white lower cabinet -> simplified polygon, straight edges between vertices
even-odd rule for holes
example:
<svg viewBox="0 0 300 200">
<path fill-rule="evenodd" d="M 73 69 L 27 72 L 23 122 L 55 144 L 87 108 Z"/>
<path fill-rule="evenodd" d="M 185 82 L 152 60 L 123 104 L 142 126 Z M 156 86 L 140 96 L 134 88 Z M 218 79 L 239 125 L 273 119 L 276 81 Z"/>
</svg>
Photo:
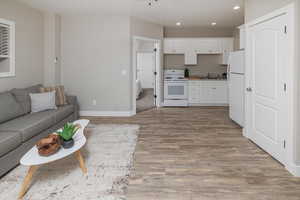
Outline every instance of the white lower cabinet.
<svg viewBox="0 0 300 200">
<path fill-rule="evenodd" d="M 206 80 L 198 80 L 194 81 L 189 81 L 189 103 L 191 106 L 196 105 L 194 106 L 209 105 L 207 106 L 212 105 L 218 106 L 219 104 L 220 106 L 229 104 L 228 103 L 228 88 L 227 81 L 217 80 L 218 81 Z"/>
</svg>

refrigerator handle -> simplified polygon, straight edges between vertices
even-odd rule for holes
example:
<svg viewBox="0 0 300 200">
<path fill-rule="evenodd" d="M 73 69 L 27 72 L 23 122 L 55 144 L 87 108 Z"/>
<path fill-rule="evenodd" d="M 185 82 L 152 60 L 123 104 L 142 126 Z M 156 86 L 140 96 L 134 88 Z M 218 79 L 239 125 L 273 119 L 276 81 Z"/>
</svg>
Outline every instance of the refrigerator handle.
<svg viewBox="0 0 300 200">
<path fill-rule="evenodd" d="M 228 64 L 227 67 L 227 80 L 230 80 L 230 64 Z"/>
</svg>

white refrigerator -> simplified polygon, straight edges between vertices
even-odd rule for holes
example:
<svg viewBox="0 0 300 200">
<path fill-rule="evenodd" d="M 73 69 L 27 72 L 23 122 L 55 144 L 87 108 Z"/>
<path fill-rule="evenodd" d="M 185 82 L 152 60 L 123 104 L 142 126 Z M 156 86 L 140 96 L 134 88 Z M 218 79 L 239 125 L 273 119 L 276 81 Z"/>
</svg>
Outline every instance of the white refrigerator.
<svg viewBox="0 0 300 200">
<path fill-rule="evenodd" d="M 242 127 L 244 126 L 244 104 L 245 94 L 244 90 L 245 78 L 245 52 L 242 50 L 239 51 L 231 52 L 229 58 L 228 76 L 229 90 L 229 107 L 230 105 L 229 112 L 230 118 Z"/>
</svg>

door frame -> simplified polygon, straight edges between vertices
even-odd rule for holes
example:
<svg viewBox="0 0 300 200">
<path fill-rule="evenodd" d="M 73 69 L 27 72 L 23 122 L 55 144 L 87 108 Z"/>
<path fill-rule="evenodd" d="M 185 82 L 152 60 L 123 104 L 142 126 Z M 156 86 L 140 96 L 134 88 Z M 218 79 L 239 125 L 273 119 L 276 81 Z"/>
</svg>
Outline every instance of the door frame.
<svg viewBox="0 0 300 200">
<path fill-rule="evenodd" d="M 246 92 L 246 87 L 251 87 L 252 82 L 251 77 L 252 77 L 251 70 L 251 59 L 249 51 L 247 47 L 249 47 L 251 40 L 249 33 L 249 29 L 254 26 L 258 24 L 262 23 L 276 17 L 283 15 L 287 15 L 287 29 L 288 33 L 287 37 L 288 43 L 288 53 L 287 62 L 290 67 L 286 68 L 287 77 L 285 81 L 287 85 L 287 97 L 286 102 L 287 108 L 288 124 L 286 124 L 287 130 L 285 139 L 286 143 L 286 147 L 284 151 L 285 159 L 285 163 L 283 163 L 288 171 L 292 173 L 293 175 L 300 176 L 300 166 L 296 166 L 294 157 L 295 147 L 295 135 L 296 131 L 295 127 L 296 103 L 295 99 L 297 93 L 295 89 L 297 84 L 296 79 L 297 74 L 295 53 L 296 49 L 295 42 L 296 41 L 295 34 L 295 4 L 291 2 L 291 4 L 266 15 L 250 22 L 245 25 L 246 29 L 246 46 L 245 50 L 246 56 L 245 83 L 245 127 L 243 131 L 244 136 L 248 138 L 251 134 L 252 116 L 251 109 L 252 103 L 251 99 L 253 94 Z M 284 26 L 283 29 L 284 32 Z"/>
<path fill-rule="evenodd" d="M 132 109 L 132 114 L 136 116 L 136 80 L 137 72 L 136 74 L 137 66 L 137 40 L 141 40 L 154 42 L 155 44 L 155 48 L 157 49 L 156 54 L 156 70 L 157 74 L 155 82 L 155 89 L 157 97 L 155 101 L 155 103 L 157 107 L 161 107 L 161 101 L 162 97 L 161 92 L 161 84 L 162 86 L 161 77 L 162 72 L 161 61 L 162 41 L 159 39 L 150 38 L 146 37 L 138 36 L 133 36 L 132 39 L 132 89 L 132 104 L 133 108 Z"/>
</svg>

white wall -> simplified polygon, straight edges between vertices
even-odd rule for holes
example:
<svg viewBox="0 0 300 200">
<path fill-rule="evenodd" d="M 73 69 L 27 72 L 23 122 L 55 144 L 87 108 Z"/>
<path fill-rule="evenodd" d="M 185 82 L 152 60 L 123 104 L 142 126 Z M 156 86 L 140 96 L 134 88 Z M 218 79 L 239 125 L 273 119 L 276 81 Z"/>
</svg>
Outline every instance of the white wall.
<svg viewBox="0 0 300 200">
<path fill-rule="evenodd" d="M 262 16 L 271 12 L 275 10 L 285 6 L 297 0 L 245 0 L 245 22 L 248 22 Z"/>
<path fill-rule="evenodd" d="M 131 110 L 131 99 L 130 62 L 130 21 L 129 17 L 123 16 L 107 16 L 87 15 L 79 16 L 61 16 L 61 30 L 62 36 L 61 40 L 62 46 L 62 61 L 61 65 L 62 69 L 62 81 L 68 93 L 77 95 L 80 103 L 81 110 L 86 111 L 127 111 Z M 93 100 L 97 100 L 97 105 L 92 104 Z M 122 75 L 123 69 L 126 74 Z"/>
<path fill-rule="evenodd" d="M 8 90 L 17 87 L 25 87 L 37 84 L 43 83 L 43 55 L 44 35 L 43 14 L 39 11 L 31 8 L 23 4 L 16 1 L 10 0 L 0 0 L 0 18 L 11 20 L 16 22 L 16 76 L 7 78 L 0 78 L 0 91 Z"/>
</svg>

